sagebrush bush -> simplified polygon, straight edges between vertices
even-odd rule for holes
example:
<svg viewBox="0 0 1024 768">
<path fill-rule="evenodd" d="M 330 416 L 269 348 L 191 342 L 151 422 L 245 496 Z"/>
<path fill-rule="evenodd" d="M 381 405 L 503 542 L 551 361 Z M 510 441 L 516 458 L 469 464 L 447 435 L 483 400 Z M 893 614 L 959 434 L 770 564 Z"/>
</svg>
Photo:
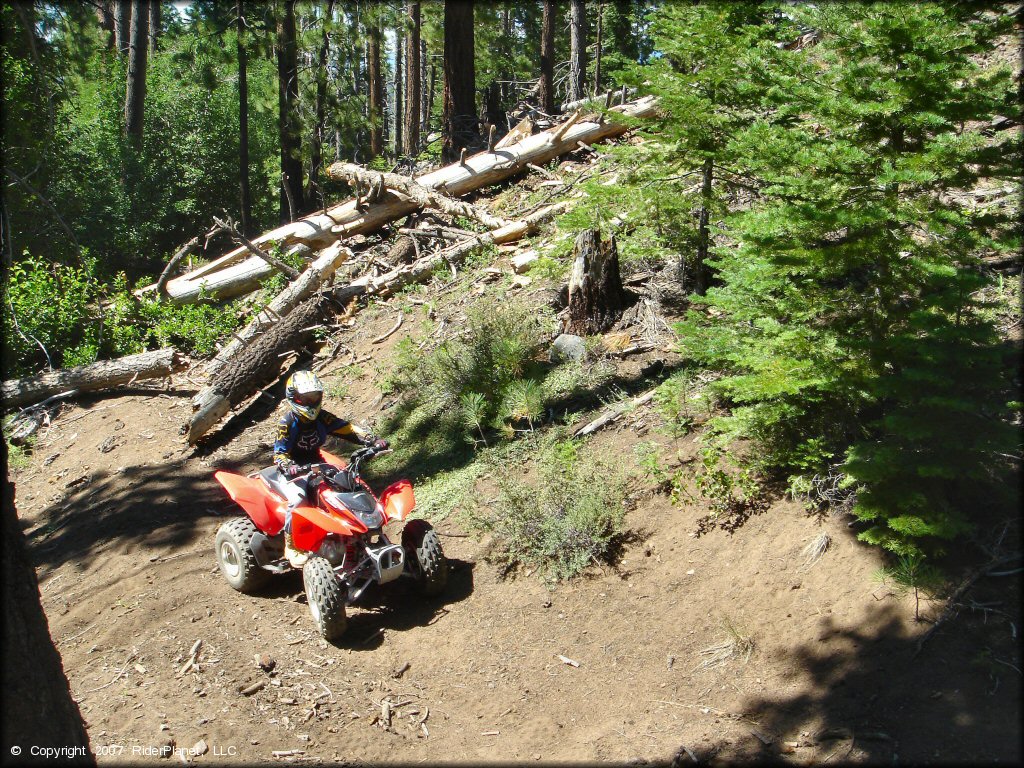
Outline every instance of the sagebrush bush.
<svg viewBox="0 0 1024 768">
<path fill-rule="evenodd" d="M 543 449 L 537 463 L 539 477 L 534 484 L 524 482 L 521 476 L 500 469 L 494 472 L 498 485 L 498 499 L 490 507 L 478 506 L 466 518 L 472 528 L 490 533 L 495 541 L 490 557 L 510 568 L 519 565 L 535 567 L 549 580 L 563 580 L 577 575 L 593 562 L 606 560 L 622 530 L 624 490 L 624 480 L 610 468 L 591 458 L 580 456 L 576 446 L 556 443 Z"/>
</svg>

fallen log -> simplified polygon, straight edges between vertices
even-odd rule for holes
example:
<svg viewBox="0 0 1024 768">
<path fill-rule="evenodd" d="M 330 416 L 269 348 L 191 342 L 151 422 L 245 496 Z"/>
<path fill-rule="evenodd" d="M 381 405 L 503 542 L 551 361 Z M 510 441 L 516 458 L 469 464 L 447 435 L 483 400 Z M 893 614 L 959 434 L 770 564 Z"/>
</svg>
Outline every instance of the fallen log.
<svg viewBox="0 0 1024 768">
<path fill-rule="evenodd" d="M 434 208 L 452 216 L 459 216 L 473 219 L 493 229 L 508 224 L 507 220 L 492 215 L 483 208 L 447 196 L 423 186 L 408 178 L 398 174 L 373 171 L 351 163 L 338 162 L 330 166 L 327 171 L 328 176 L 333 179 L 372 186 L 382 183 L 387 188 L 398 191 L 408 196 L 424 207 Z"/>
<path fill-rule="evenodd" d="M 439 264 L 460 262 L 469 253 L 488 244 L 509 242 L 520 238 L 568 208 L 569 203 L 563 202 L 541 210 L 522 220 L 480 235 L 376 277 L 367 275 L 323 295 L 311 297 L 291 311 L 287 316 L 248 345 L 238 345 L 232 354 L 221 361 L 219 371 L 193 400 L 194 413 L 182 429 L 189 444 L 195 444 L 235 407 L 244 402 L 258 391 L 272 383 L 280 374 L 282 355 L 302 347 L 313 338 L 314 328 L 323 321 L 331 306 L 344 305 L 359 297 L 389 295 L 411 283 L 427 279 Z"/>
<path fill-rule="evenodd" d="M 496 146 L 493 152 L 482 152 L 414 179 L 420 187 L 456 197 L 514 176 L 531 164 L 541 165 L 561 155 L 576 150 L 580 141 L 589 145 L 624 134 L 629 129 L 624 123 L 584 121 L 580 120 L 560 131 L 558 126 L 549 131 L 527 136 L 517 143 L 504 147 Z M 257 246 L 273 242 L 286 247 L 300 243 L 318 251 L 339 239 L 358 234 L 369 234 L 384 225 L 419 209 L 421 204 L 408 195 L 395 190 L 385 189 L 373 203 L 360 205 L 353 199 L 266 233 L 251 241 Z M 199 269 L 170 281 L 167 285 L 168 296 L 176 304 L 198 301 L 201 289 L 210 297 L 225 298 L 253 290 L 272 269 L 262 259 L 249 255 L 248 249 L 243 246 Z M 656 99 L 645 97 L 634 102 L 612 108 L 608 111 L 634 117 L 648 117 L 656 112 Z M 552 132 L 559 132 L 559 138 L 553 141 Z"/>
<path fill-rule="evenodd" d="M 268 304 L 264 310 L 260 311 L 248 326 L 234 335 L 234 339 L 219 351 L 203 368 L 204 374 L 209 377 L 216 375 L 234 356 L 238 350 L 273 325 L 316 291 L 325 281 L 329 281 L 341 264 L 348 258 L 352 258 L 352 252 L 338 242 L 321 251 L 317 258 L 298 278 Z"/>
<path fill-rule="evenodd" d="M 601 416 L 573 432 L 573 438 L 591 434 L 621 417 L 626 411 L 637 407 L 651 401 L 657 390 L 653 389 L 631 400 L 623 402 L 604 412 Z"/>
<path fill-rule="evenodd" d="M 158 350 L 68 369 L 59 370 L 33 377 L 4 381 L 0 387 L 4 408 L 18 407 L 43 400 L 53 395 L 72 389 L 82 392 L 106 389 L 138 380 L 165 377 L 186 367 L 187 359 L 173 348 Z"/>
</svg>

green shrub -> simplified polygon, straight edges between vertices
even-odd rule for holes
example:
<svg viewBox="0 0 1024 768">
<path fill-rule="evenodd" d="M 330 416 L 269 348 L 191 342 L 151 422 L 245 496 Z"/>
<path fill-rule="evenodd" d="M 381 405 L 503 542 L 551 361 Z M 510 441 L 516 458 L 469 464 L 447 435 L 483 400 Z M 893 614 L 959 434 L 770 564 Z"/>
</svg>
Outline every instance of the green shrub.
<svg viewBox="0 0 1024 768">
<path fill-rule="evenodd" d="M 422 354 L 411 341 L 398 344 L 395 369 L 385 386 L 388 390 L 403 393 L 414 407 L 424 406 L 434 415 L 447 414 L 462 424 L 466 438 L 475 443 L 477 434 L 486 444 L 486 429 L 496 428 L 508 431 L 520 422 L 531 428 L 543 413 L 544 397 L 540 382 L 544 369 L 535 359 L 546 330 L 547 321 L 522 303 L 484 301 L 468 311 L 464 330 L 460 337 L 445 342 L 432 353 Z"/>
<path fill-rule="evenodd" d="M 539 477 L 536 484 L 528 484 L 519 476 L 508 473 L 503 465 L 493 471 L 498 484 L 498 500 L 489 507 L 477 506 L 467 518 L 467 523 L 476 530 L 490 533 L 495 541 L 490 557 L 510 568 L 521 565 L 537 568 L 548 580 L 562 580 L 578 575 L 591 563 L 607 559 L 621 531 L 624 514 L 624 481 L 608 467 L 592 459 L 581 457 L 574 443 L 555 443 L 542 450 L 537 462 Z"/>
</svg>

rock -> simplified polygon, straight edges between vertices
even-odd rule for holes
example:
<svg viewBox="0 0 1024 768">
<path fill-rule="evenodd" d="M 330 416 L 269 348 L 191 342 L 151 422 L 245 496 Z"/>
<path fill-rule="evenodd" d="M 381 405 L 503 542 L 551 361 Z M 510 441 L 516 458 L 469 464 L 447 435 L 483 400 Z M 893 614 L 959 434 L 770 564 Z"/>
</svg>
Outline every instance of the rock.
<svg viewBox="0 0 1024 768">
<path fill-rule="evenodd" d="M 255 664 L 264 671 L 269 673 L 276 667 L 276 661 L 270 655 L 266 653 L 256 654 L 254 656 Z"/>
<path fill-rule="evenodd" d="M 168 736 L 158 742 L 158 754 L 159 758 L 164 759 L 170 758 L 173 754 L 176 743 L 173 737 Z"/>
<path fill-rule="evenodd" d="M 539 256 L 536 250 L 530 249 L 512 258 L 511 262 L 514 270 L 518 274 L 523 274 L 528 270 L 531 264 L 537 260 Z"/>
<path fill-rule="evenodd" d="M 511 280 L 512 287 L 524 288 L 532 284 L 533 280 L 531 277 L 523 275 L 517 275 Z"/>
<path fill-rule="evenodd" d="M 205 754 L 208 750 L 208 746 L 205 741 L 201 739 L 194 745 L 192 749 L 192 753 L 197 756 Z"/>
<path fill-rule="evenodd" d="M 570 360 L 579 360 L 584 357 L 586 350 L 585 342 L 582 337 L 570 334 L 561 334 L 554 341 L 551 348 L 550 356 L 551 362 L 556 362 Z"/>
</svg>

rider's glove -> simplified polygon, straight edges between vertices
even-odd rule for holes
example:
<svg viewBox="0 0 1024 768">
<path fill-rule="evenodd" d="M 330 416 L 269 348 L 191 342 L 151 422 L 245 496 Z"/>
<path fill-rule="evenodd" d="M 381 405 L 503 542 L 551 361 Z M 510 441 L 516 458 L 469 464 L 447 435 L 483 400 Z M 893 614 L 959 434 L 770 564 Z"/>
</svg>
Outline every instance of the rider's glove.
<svg viewBox="0 0 1024 768">
<path fill-rule="evenodd" d="M 294 463 L 283 466 L 280 472 L 290 479 L 293 479 L 302 474 L 302 467 Z"/>
<path fill-rule="evenodd" d="M 378 452 L 386 450 L 389 448 L 389 444 L 387 440 L 377 438 L 372 441 L 371 446 L 375 452 Z"/>
</svg>

